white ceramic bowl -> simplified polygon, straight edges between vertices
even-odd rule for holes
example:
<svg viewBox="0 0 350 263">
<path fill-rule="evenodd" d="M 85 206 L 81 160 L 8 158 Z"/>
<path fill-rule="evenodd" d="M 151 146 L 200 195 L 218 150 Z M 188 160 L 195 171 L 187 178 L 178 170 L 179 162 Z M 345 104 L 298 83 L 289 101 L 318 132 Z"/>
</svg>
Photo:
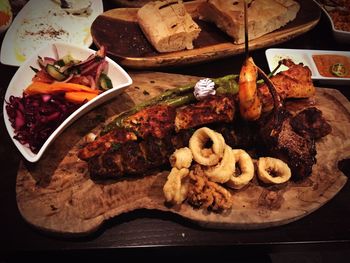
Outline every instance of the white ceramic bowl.
<svg viewBox="0 0 350 263">
<path fill-rule="evenodd" d="M 329 11 L 331 11 L 337 8 L 330 6 L 324 5 L 320 3 L 317 2 L 328 18 L 330 22 L 332 27 L 332 30 L 335 40 L 342 43 L 350 43 L 350 31 L 345 31 L 336 29 L 335 26 L 335 25 L 331 16 L 329 13 Z"/>
<path fill-rule="evenodd" d="M 69 116 L 49 137 L 41 148 L 38 153 L 33 153 L 29 148 L 13 138 L 15 134 L 8 117 L 6 109 L 6 103 L 4 103 L 3 110 L 4 121 L 9 134 L 17 148 L 25 158 L 27 160 L 31 162 L 35 162 L 39 160 L 50 144 L 58 137 L 60 133 L 72 123 L 84 114 L 93 108 L 114 97 L 120 93 L 123 89 L 132 84 L 132 80 L 125 70 L 112 60 L 106 56 L 106 59 L 109 65 L 107 74 L 110 78 L 113 84 L 113 88 L 102 93 L 93 99 L 84 104 Z M 55 57 L 55 46 L 57 50 L 58 57 L 62 57 L 67 54 L 71 54 L 75 59 L 84 60 L 90 55 L 97 52 L 91 49 L 79 47 L 71 44 L 62 43 L 56 42 L 58 43 L 52 43 L 41 49 L 23 64 L 22 64 L 13 77 L 9 85 L 5 95 L 5 101 L 9 101 L 10 96 L 22 97 L 23 91 L 32 81 L 34 73 L 30 66 L 37 68 L 39 68 L 37 60 L 39 56 Z"/>
</svg>

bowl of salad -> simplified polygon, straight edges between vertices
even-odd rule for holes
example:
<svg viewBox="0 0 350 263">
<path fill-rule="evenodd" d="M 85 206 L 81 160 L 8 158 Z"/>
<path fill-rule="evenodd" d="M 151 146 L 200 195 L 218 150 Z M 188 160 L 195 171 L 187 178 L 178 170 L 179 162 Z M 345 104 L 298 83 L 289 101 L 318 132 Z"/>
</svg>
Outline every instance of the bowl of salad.
<svg viewBox="0 0 350 263">
<path fill-rule="evenodd" d="M 125 70 L 112 60 L 106 56 L 106 51 L 103 46 L 97 51 L 87 48 L 77 46 L 70 44 L 57 42 L 47 45 L 30 58 L 18 69 L 10 82 L 4 98 L 3 115 L 7 130 L 14 143 L 25 159 L 31 162 L 37 162 L 49 146 L 59 135 L 63 130 L 84 114 L 93 108 L 118 95 L 123 89 L 132 84 L 132 80 Z"/>
</svg>

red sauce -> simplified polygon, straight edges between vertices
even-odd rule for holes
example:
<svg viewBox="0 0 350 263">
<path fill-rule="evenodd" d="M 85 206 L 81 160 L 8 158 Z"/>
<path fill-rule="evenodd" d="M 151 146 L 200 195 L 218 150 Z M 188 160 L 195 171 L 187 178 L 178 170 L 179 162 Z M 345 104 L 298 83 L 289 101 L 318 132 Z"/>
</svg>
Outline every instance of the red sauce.
<svg viewBox="0 0 350 263">
<path fill-rule="evenodd" d="M 341 55 L 325 54 L 323 55 L 314 55 L 312 56 L 315 63 L 318 71 L 322 76 L 326 77 L 330 77 L 349 78 L 350 76 L 350 57 L 345 56 Z M 336 76 L 338 75 L 332 73 L 332 66 L 336 64 L 340 64 L 344 65 L 346 72 L 344 76 Z"/>
</svg>

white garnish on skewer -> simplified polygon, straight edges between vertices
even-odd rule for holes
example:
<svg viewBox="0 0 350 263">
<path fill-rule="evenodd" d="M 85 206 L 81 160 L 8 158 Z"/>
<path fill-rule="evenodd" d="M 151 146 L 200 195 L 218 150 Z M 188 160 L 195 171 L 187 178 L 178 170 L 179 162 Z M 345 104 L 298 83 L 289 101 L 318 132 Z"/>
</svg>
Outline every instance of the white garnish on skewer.
<svg viewBox="0 0 350 263">
<path fill-rule="evenodd" d="M 215 84 L 211 79 L 207 78 L 206 79 L 202 79 L 198 81 L 195 85 L 194 90 L 194 95 L 198 101 L 204 98 L 209 95 L 216 95 Z"/>
</svg>

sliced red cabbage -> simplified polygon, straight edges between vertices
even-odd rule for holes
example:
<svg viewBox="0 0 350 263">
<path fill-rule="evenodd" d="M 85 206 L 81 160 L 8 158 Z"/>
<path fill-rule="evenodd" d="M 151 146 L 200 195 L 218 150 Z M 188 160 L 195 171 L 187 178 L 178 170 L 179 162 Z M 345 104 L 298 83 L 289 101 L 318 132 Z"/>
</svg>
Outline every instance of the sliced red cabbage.
<svg viewBox="0 0 350 263">
<path fill-rule="evenodd" d="M 46 140 L 59 125 L 74 111 L 81 106 L 65 100 L 63 92 L 62 94 L 43 94 L 29 95 L 23 94 L 23 97 L 10 96 L 8 103 L 6 100 L 6 110 L 15 133 L 14 138 L 24 145 L 26 145 L 30 148 L 32 152 L 37 153 Z"/>
</svg>

